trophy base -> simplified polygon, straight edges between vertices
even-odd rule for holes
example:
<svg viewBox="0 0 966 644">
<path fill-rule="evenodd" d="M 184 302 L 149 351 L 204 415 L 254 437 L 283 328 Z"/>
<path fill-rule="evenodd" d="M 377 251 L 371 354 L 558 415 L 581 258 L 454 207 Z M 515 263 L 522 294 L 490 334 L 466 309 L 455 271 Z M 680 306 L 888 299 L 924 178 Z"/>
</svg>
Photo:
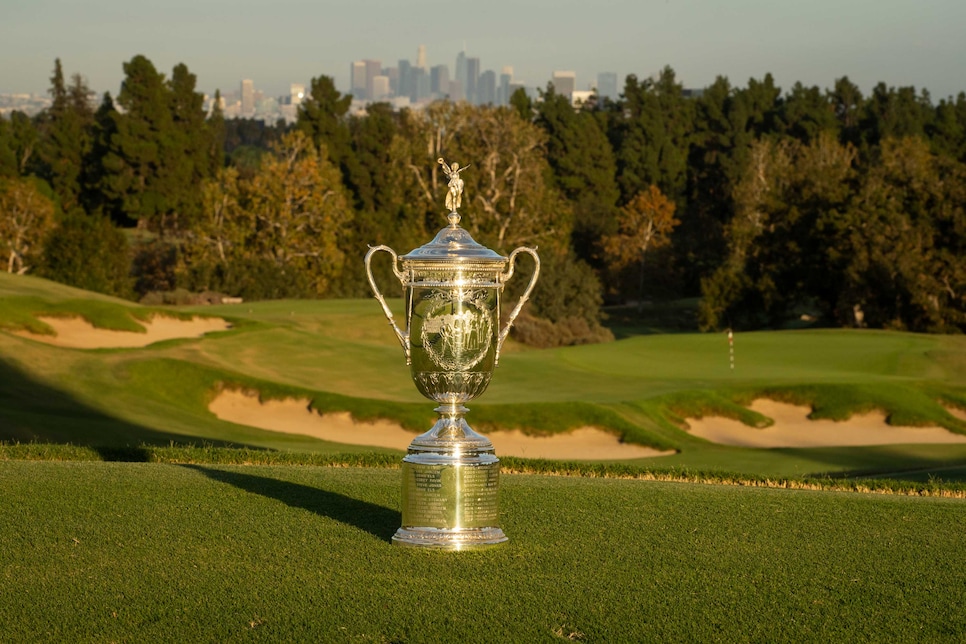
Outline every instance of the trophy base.
<svg viewBox="0 0 966 644">
<path fill-rule="evenodd" d="M 397 545 L 448 550 L 466 550 L 493 546 L 508 541 L 499 524 L 498 499 L 500 465 L 489 440 L 472 431 L 461 417 L 465 409 L 461 406 L 439 408 L 442 417 L 430 431 L 414 439 L 402 464 L 402 526 L 391 540 Z"/>
<path fill-rule="evenodd" d="M 479 529 L 444 529 L 429 527 L 400 527 L 392 538 L 392 544 L 400 546 L 459 551 L 488 548 L 507 542 L 508 539 L 499 527 L 491 527 Z"/>
</svg>

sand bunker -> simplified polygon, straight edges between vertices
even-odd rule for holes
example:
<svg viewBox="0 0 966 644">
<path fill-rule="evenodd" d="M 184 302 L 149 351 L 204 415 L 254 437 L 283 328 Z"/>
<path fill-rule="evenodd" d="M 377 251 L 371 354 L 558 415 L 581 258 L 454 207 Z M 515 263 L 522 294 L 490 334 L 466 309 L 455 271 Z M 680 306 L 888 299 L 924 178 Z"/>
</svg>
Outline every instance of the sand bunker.
<svg viewBox="0 0 966 644">
<path fill-rule="evenodd" d="M 193 317 L 190 321 L 164 316 L 157 315 L 146 321 L 139 321 L 147 330 L 146 334 L 97 328 L 83 318 L 75 317 L 39 317 L 37 318 L 54 329 L 56 336 L 36 334 L 24 331 L 16 332 L 16 335 L 59 346 L 84 349 L 144 347 L 153 343 L 169 339 L 199 337 L 206 333 L 228 329 L 232 326 L 223 319 L 215 318 Z"/>
<path fill-rule="evenodd" d="M 416 435 L 389 421 L 366 423 L 354 421 L 348 413 L 318 414 L 309 408 L 310 401 L 306 399 L 294 399 L 259 401 L 258 397 L 237 391 L 222 391 L 208 407 L 221 420 L 272 431 L 303 435 L 340 443 L 391 448 L 404 450 Z M 614 435 L 595 428 L 585 427 L 563 434 L 546 437 L 527 436 L 518 430 L 490 432 L 486 434 L 494 445 L 497 455 L 564 460 L 609 460 L 642 458 L 675 454 L 620 442 Z"/>
<path fill-rule="evenodd" d="M 949 405 L 945 406 L 945 408 L 952 416 L 960 420 L 966 421 L 966 411 Z"/>
<path fill-rule="evenodd" d="M 941 427 L 897 427 L 886 424 L 884 413 L 878 412 L 852 416 L 848 421 L 812 420 L 807 418 L 811 408 L 763 399 L 753 401 L 750 409 L 774 420 L 774 425 L 762 429 L 750 427 L 736 420 L 714 417 L 699 419 L 688 419 L 691 434 L 716 443 L 735 446 L 761 448 L 796 447 L 859 446 L 899 444 L 948 443 L 966 443 L 966 436 L 953 433 Z"/>
</svg>

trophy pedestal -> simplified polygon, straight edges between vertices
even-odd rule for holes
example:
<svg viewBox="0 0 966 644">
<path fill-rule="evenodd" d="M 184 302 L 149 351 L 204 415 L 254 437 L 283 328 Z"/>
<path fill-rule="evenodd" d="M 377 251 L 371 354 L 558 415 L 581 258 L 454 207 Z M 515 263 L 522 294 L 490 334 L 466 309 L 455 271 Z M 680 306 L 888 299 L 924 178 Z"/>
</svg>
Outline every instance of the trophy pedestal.
<svg viewBox="0 0 966 644">
<path fill-rule="evenodd" d="M 461 404 L 438 408 L 441 418 L 430 431 L 414 439 L 402 464 L 402 526 L 391 539 L 395 545 L 452 550 L 463 550 L 488 547 L 506 542 L 507 538 L 499 526 L 499 461 L 489 440 L 470 429 L 461 415 L 467 410 Z"/>
</svg>

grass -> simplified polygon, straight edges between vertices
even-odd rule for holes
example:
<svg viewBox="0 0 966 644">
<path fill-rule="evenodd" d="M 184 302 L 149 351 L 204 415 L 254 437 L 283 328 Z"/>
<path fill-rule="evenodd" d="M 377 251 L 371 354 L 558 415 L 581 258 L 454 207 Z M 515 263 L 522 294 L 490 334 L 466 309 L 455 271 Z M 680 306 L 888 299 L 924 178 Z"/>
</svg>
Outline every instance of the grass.
<svg viewBox="0 0 966 644">
<path fill-rule="evenodd" d="M 508 427 L 543 435 L 585 425 L 602 426 L 627 441 L 679 452 L 675 456 L 635 461 L 637 467 L 776 477 L 844 476 L 910 472 L 910 476 L 964 481 L 966 446 L 755 450 L 713 445 L 682 431 L 686 417 L 718 415 L 740 419 L 753 427 L 771 422 L 744 406 L 757 395 L 814 406 L 813 417 L 838 418 L 881 408 L 895 424 L 943 426 L 954 432 L 966 432 L 966 423 L 951 416 L 942 404 L 966 408 L 966 338 L 886 332 L 814 330 L 738 334 L 735 339 L 736 369 L 729 369 L 727 338 L 718 334 L 634 335 L 627 325 L 619 342 L 536 352 L 510 342 L 488 393 L 470 404 L 469 422 L 485 433 Z M 418 396 L 394 337 L 374 301 L 289 301 L 163 309 L 182 316 L 199 314 L 228 317 L 236 328 L 204 339 L 173 340 L 138 349 L 84 351 L 54 347 L 0 332 L 0 440 L 69 443 L 113 450 L 151 445 L 210 443 L 214 445 L 328 454 L 372 451 L 301 436 L 281 434 L 220 421 L 206 409 L 209 402 L 223 386 L 252 390 L 264 398 L 307 397 L 318 412 L 347 411 L 360 420 L 388 418 L 415 432 L 426 429 L 433 420 L 432 404 Z M 109 329 L 136 323 L 155 310 L 33 278 L 0 274 L 0 325 L 29 327 L 39 314 L 80 314 Z"/>
<path fill-rule="evenodd" d="M 958 526 L 963 514 L 962 501 L 633 481 L 513 475 L 503 477 L 501 498 L 503 526 L 511 540 L 506 546 L 481 553 L 432 553 L 392 547 L 388 539 L 399 523 L 397 471 L 363 468 L 79 463 L 0 461 L 0 484 L 6 501 L 0 505 L 0 617 L 6 639 L 137 641 L 558 641 L 562 638 L 586 641 L 914 641 L 955 639 L 966 630 L 966 573 L 959 562 L 966 540 Z"/>
<path fill-rule="evenodd" d="M 812 330 L 738 334 L 735 371 L 728 368 L 727 340 L 722 335 L 641 335 L 627 322 L 614 343 L 536 352 L 509 342 L 489 392 L 470 404 L 469 422 L 479 429 L 522 427 L 532 433 L 551 433 L 586 424 L 602 426 L 632 442 L 679 450 L 674 456 L 623 462 L 553 462 L 502 457 L 501 522 L 511 542 L 486 552 L 439 553 L 393 548 L 389 539 L 399 524 L 399 450 L 377 450 L 223 423 L 206 408 L 223 387 L 255 391 L 264 398 L 307 397 L 318 411 L 347 411 L 359 419 L 390 418 L 417 432 L 430 426 L 433 405 L 417 395 L 394 337 L 372 301 L 279 302 L 172 309 L 176 314 L 228 316 L 236 328 L 203 339 L 173 340 L 138 349 L 83 351 L 52 346 L 0 331 L 0 640 L 9 641 L 682 641 L 955 641 L 966 631 L 966 573 L 960 563 L 966 540 L 961 529 L 966 493 L 966 445 L 926 445 L 760 450 L 713 445 L 681 430 L 686 417 L 720 414 L 760 427 L 771 421 L 744 406 L 757 395 L 814 406 L 815 417 L 840 418 L 872 409 L 882 409 L 895 424 L 936 424 L 966 432 L 943 405 L 966 409 L 966 338 L 879 332 Z M 80 315 L 105 328 L 126 328 L 156 311 L 41 280 L 0 274 L 0 327 L 37 329 L 36 315 Z"/>
</svg>

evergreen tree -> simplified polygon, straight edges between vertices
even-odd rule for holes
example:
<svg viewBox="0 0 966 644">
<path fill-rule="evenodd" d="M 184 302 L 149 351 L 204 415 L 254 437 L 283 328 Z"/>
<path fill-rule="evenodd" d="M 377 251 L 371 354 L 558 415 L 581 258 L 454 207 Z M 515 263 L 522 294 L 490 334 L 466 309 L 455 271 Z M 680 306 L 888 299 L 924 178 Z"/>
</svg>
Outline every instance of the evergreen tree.
<svg viewBox="0 0 966 644">
<path fill-rule="evenodd" d="M 80 75 L 75 74 L 69 89 L 65 86 L 60 59 L 56 59 L 51 91 L 52 103 L 50 108 L 39 117 L 41 136 L 38 154 L 42 169 L 42 176 L 52 187 L 64 211 L 69 211 L 81 205 L 83 186 L 83 171 L 92 149 L 92 137 L 94 122 L 94 114 L 89 102 L 91 92 Z"/>
<path fill-rule="evenodd" d="M 0 178 L 17 176 L 18 170 L 18 165 L 16 155 L 16 149 L 13 137 L 12 127 L 7 119 L 0 117 Z"/>
<path fill-rule="evenodd" d="M 806 87 L 797 81 L 781 104 L 780 110 L 781 132 L 807 144 L 814 140 L 823 132 L 832 132 L 838 135 L 838 121 L 836 117 L 834 105 L 830 103 L 828 95 L 822 92 L 817 86 Z"/>
<path fill-rule="evenodd" d="M 864 98 L 858 86 L 851 82 L 846 75 L 835 81 L 834 88 L 829 96 L 836 119 L 839 123 L 841 142 L 848 143 L 858 146 L 861 141 L 860 121 L 864 105 Z"/>
<path fill-rule="evenodd" d="M 611 129 L 611 138 L 616 154 L 618 183 L 621 193 L 621 201 L 625 203 L 652 184 L 658 186 L 663 193 L 681 206 L 685 200 L 686 175 L 690 133 L 693 125 L 693 102 L 683 96 L 683 87 L 676 80 L 674 72 L 670 67 L 665 67 L 654 82 L 648 79 L 639 82 L 635 75 L 629 75 L 626 80 L 621 112 L 616 113 L 618 121 Z"/>
<path fill-rule="evenodd" d="M 315 146 L 325 146 L 328 151 L 329 159 L 338 167 L 343 168 L 343 175 L 346 176 L 346 162 L 351 152 L 348 126 L 345 118 L 352 101 L 351 95 L 343 95 L 336 89 L 333 79 L 327 76 L 312 78 L 308 96 L 303 100 L 298 109 L 296 128 L 308 135 Z"/>
<path fill-rule="evenodd" d="M 200 211 L 200 183 L 211 170 L 209 136 L 205 126 L 200 94 L 194 91 L 195 78 L 184 65 L 175 66 L 170 84 L 146 57 L 138 55 L 124 65 L 125 77 L 116 103 L 124 110 L 105 112 L 113 123 L 108 127 L 100 126 L 101 135 L 111 129 L 106 151 L 101 161 L 100 190 L 115 221 L 127 224 L 135 222 L 163 233 L 176 232 L 187 226 Z"/>
<path fill-rule="evenodd" d="M 615 231 L 616 202 L 620 198 L 615 179 L 616 167 L 612 148 L 594 113 L 588 110 L 574 110 L 566 96 L 557 94 L 551 83 L 537 106 L 535 123 L 547 134 L 547 159 L 553 171 L 554 185 L 570 202 L 574 211 L 574 245 L 579 257 L 598 266 L 602 264 L 597 242 L 604 236 Z"/>
</svg>

